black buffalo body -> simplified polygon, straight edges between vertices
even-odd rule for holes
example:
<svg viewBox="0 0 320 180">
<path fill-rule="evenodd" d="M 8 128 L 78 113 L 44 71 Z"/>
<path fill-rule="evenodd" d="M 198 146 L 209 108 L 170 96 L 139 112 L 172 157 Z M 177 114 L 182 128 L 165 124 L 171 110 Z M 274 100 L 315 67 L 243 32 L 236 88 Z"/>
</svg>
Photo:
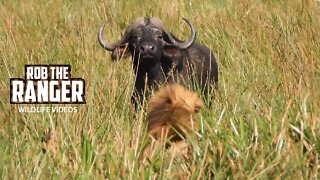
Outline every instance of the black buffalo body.
<svg viewBox="0 0 320 180">
<path fill-rule="evenodd" d="M 218 79 L 218 67 L 214 56 L 208 47 L 194 43 L 196 36 L 196 31 L 192 24 L 186 19 L 184 19 L 188 24 L 191 30 L 191 35 L 190 39 L 184 42 L 178 39 L 168 31 L 160 19 L 153 17 L 140 17 L 131 23 L 122 37 L 119 41 L 113 44 L 109 43 L 102 38 L 103 31 L 107 23 L 104 23 L 101 27 L 98 33 L 98 40 L 101 46 L 105 49 L 112 52 L 112 60 L 117 60 L 132 55 L 133 67 L 136 75 L 134 96 L 133 94 L 132 99 L 136 102 L 141 102 L 145 91 L 157 85 L 165 83 L 178 82 L 182 84 L 188 82 L 196 83 L 203 91 L 207 91 L 208 87 L 217 83 Z"/>
</svg>

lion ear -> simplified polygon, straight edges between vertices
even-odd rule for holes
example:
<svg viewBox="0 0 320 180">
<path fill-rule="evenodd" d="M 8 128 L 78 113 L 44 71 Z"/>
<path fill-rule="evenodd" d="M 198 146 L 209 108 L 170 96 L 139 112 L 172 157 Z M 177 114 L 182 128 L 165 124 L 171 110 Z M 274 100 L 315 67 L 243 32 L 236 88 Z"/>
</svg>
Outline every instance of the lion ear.
<svg viewBox="0 0 320 180">
<path fill-rule="evenodd" d="M 131 55 L 131 54 L 127 45 L 120 45 L 122 46 L 118 47 L 112 51 L 112 53 L 111 57 L 113 61 L 123 59 L 121 58 L 125 58 Z"/>
</svg>

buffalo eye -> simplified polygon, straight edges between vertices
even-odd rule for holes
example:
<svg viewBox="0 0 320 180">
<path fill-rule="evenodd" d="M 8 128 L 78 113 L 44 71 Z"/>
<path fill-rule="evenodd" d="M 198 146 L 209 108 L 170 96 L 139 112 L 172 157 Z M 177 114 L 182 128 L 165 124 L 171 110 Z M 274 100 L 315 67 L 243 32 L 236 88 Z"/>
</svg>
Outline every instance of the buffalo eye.
<svg viewBox="0 0 320 180">
<path fill-rule="evenodd" d="M 164 37 L 161 35 L 156 36 L 160 39 L 162 39 Z"/>
<path fill-rule="evenodd" d="M 136 39 L 134 40 L 139 39 L 140 39 L 140 36 L 136 35 L 133 35 L 133 39 Z"/>
</svg>

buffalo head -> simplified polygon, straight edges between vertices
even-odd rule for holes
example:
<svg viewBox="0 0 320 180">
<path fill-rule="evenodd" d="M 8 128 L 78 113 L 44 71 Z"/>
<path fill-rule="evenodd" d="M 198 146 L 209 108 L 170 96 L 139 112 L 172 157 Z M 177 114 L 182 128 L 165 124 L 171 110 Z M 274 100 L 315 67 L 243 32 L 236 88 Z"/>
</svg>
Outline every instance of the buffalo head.
<svg viewBox="0 0 320 180">
<path fill-rule="evenodd" d="M 115 60 L 132 55 L 135 65 L 142 64 L 153 64 L 159 62 L 163 56 L 174 56 L 176 51 L 178 51 L 189 48 L 194 42 L 196 38 L 196 34 L 195 30 L 193 26 L 187 19 L 182 19 L 187 22 L 190 27 L 191 31 L 191 38 L 185 42 L 183 42 L 174 37 L 167 29 L 159 18 L 151 17 L 139 17 L 129 25 L 126 31 L 122 37 L 118 42 L 112 44 L 108 42 L 102 38 L 103 31 L 107 23 L 107 22 L 102 25 L 98 33 L 98 40 L 101 46 L 105 49 L 112 52 L 112 60 Z"/>
</svg>

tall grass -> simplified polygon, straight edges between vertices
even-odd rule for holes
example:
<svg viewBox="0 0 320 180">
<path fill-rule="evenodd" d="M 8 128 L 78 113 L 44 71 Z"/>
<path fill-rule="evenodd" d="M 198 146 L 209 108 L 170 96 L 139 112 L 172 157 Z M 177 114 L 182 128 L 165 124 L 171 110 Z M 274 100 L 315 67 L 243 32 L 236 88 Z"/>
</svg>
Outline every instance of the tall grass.
<svg viewBox="0 0 320 180">
<path fill-rule="evenodd" d="M 0 1 L 0 66 L 1 70 L 0 103 L 0 177 L 5 179 L 46 178 L 102 178 L 113 179 L 121 177 L 131 179 L 153 177 L 172 178 L 176 169 L 181 169 L 193 179 L 200 178 L 272 179 L 276 178 L 297 179 L 318 179 L 320 171 L 320 90 L 320 4 L 313 0 L 298 1 L 222 0 L 199 0 L 145 1 L 139 0 L 51 1 L 32 0 L 26 1 Z M 110 53 L 103 50 L 96 41 L 97 30 L 104 20 L 110 20 L 105 36 L 111 42 L 117 41 L 130 21 L 140 16 L 156 16 L 161 18 L 170 30 L 182 40 L 189 36 L 187 25 L 181 20 L 183 16 L 192 21 L 198 32 L 197 42 L 207 45 L 212 49 L 218 60 L 220 75 L 218 95 L 215 99 L 211 108 L 207 107 L 201 111 L 199 136 L 197 142 L 192 143 L 195 149 L 194 160 L 188 168 L 184 162 L 170 164 L 166 163 L 152 162 L 144 167 L 138 168 L 137 158 L 144 131 L 145 109 L 135 115 L 129 101 L 133 90 L 133 77 L 130 59 L 111 63 Z M 86 79 L 86 105 L 76 105 L 80 111 L 76 113 L 18 113 L 18 105 L 9 105 L 9 77 L 24 77 L 24 64 L 71 64 L 73 77 L 80 77 Z M 165 158 L 163 151 L 158 153 Z"/>
</svg>

